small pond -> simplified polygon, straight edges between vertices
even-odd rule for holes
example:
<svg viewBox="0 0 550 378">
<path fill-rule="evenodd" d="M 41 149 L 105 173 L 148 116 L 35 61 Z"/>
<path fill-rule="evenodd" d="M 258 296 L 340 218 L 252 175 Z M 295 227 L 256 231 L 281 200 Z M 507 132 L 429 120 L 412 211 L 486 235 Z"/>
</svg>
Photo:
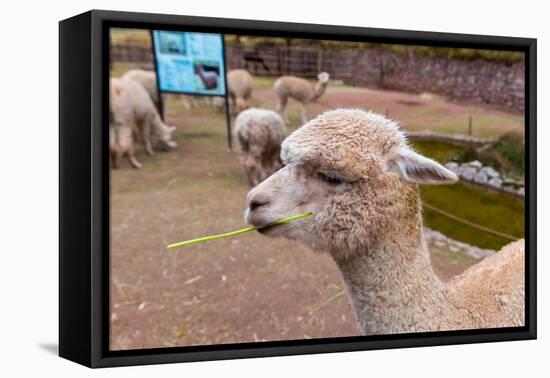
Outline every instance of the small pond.
<svg viewBox="0 0 550 378">
<path fill-rule="evenodd" d="M 524 237 L 524 199 L 499 192 L 480 186 L 462 182 L 452 185 L 425 185 L 421 187 L 421 194 L 423 201 L 431 206 L 490 229 L 519 238 Z M 425 225 L 444 234 L 449 237 L 478 247 L 499 250 L 503 245 L 507 244 L 512 240 L 488 233 L 424 207 L 423 214 Z M 442 163 L 447 162 L 465 147 L 445 142 L 423 141 L 412 140 L 411 143 L 417 151 Z"/>
</svg>

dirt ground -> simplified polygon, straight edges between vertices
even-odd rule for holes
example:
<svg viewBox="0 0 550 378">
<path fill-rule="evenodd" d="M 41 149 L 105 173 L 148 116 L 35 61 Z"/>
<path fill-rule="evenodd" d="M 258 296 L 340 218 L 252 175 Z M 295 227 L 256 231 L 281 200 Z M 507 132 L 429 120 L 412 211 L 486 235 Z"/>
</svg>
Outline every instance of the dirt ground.
<svg viewBox="0 0 550 378">
<path fill-rule="evenodd" d="M 144 164 L 141 170 L 132 169 L 126 161 L 111 174 L 111 345 L 112 350 L 206 344 L 233 343 L 358 335 L 353 314 L 348 303 L 343 285 L 335 265 L 328 255 L 316 253 L 300 245 L 281 239 L 268 239 L 255 233 L 168 251 L 164 246 L 173 242 L 244 227 L 243 213 L 248 185 L 236 153 L 228 150 L 226 144 L 225 116 L 206 106 L 184 111 L 178 99 L 171 96 L 167 109 L 167 122 L 178 127 L 175 136 L 179 144 L 177 149 L 150 157 L 138 146 L 137 157 Z M 319 102 L 308 107 L 310 117 L 322 110 L 342 106 L 366 107 L 389 114 L 408 128 L 458 129 L 470 113 L 479 119 L 479 136 L 495 136 L 522 124 L 521 117 L 448 103 L 436 98 L 339 86 L 329 89 Z M 466 268 L 438 255 L 432 259 L 436 273 L 446 281 Z M 254 103 L 273 108 L 274 98 L 270 86 L 259 83 L 254 96 Z M 290 103 L 290 119 L 296 127 L 298 118 L 298 107 Z"/>
</svg>

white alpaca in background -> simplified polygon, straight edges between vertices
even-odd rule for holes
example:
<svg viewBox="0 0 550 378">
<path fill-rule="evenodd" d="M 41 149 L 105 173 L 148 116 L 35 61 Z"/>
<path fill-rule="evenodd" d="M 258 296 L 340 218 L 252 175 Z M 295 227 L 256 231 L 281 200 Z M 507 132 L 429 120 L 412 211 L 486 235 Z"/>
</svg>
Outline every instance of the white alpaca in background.
<svg viewBox="0 0 550 378">
<path fill-rule="evenodd" d="M 287 131 L 284 123 L 280 116 L 275 112 L 271 110 L 255 108 L 251 108 L 241 112 L 237 117 L 235 121 L 235 134 L 238 144 L 241 163 L 245 169 L 250 186 L 255 186 L 278 169 L 281 165 L 279 159 L 281 143 L 287 135 Z"/>
<path fill-rule="evenodd" d="M 131 79 L 137 82 L 143 86 L 149 95 L 155 106 L 160 116 L 161 108 L 159 94 L 157 88 L 157 82 L 156 73 L 152 71 L 140 69 L 131 69 L 123 74 L 121 78 Z"/>
<path fill-rule="evenodd" d="M 167 149 L 175 148 L 178 144 L 171 139 L 176 127 L 166 125 L 161 119 L 148 93 L 142 85 L 133 80 L 121 78 L 111 78 L 110 83 L 110 134 L 111 156 L 113 167 L 116 167 L 116 160 L 119 153 L 127 157 L 135 168 L 142 167 L 133 154 L 134 135 L 141 137 L 147 153 L 152 156 L 154 153 L 151 138 L 151 133 L 156 136 L 162 148 Z"/>
</svg>

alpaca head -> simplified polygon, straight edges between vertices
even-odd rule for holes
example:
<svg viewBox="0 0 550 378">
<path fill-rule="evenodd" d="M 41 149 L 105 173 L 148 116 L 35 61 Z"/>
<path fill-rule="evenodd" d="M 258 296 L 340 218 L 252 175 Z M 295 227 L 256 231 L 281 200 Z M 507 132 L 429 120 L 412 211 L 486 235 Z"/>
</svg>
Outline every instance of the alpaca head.
<svg viewBox="0 0 550 378">
<path fill-rule="evenodd" d="M 384 238 L 393 234 L 413 231 L 405 227 L 420 227 L 420 209 L 417 184 L 437 184 L 452 183 L 457 180 L 456 175 L 436 162 L 413 151 L 408 145 L 405 137 L 396 123 L 376 114 L 358 110 L 339 109 L 324 113 L 304 125 L 289 136 L 282 144 L 280 155 L 285 166 L 249 192 L 247 199 L 248 205 L 245 215 L 247 221 L 258 228 L 281 218 L 309 211 L 313 212 L 314 216 L 259 231 L 269 236 L 282 236 L 303 242 L 315 249 L 330 252 L 335 259 L 344 259 L 360 250 L 372 250 Z"/>
<path fill-rule="evenodd" d="M 325 84 L 327 84 L 329 81 L 330 77 L 329 73 L 325 72 L 322 72 L 317 75 L 317 77 L 319 82 Z"/>
<path fill-rule="evenodd" d="M 264 170 L 260 163 L 262 160 L 251 154 L 247 154 L 242 157 L 242 164 L 245 169 L 250 186 L 255 186 L 263 180 L 267 176 L 264 171 Z"/>
<path fill-rule="evenodd" d="M 164 125 L 164 127 L 156 128 L 154 128 L 156 135 L 157 136 L 162 148 L 166 150 L 172 149 L 178 146 L 176 142 L 172 140 L 172 135 L 176 128 L 177 127 L 173 126 Z"/>
<path fill-rule="evenodd" d="M 240 97 L 237 97 L 235 103 L 236 101 L 236 109 L 237 113 L 239 113 L 249 108 L 248 104 L 246 100 Z"/>
<path fill-rule="evenodd" d="M 321 97 L 325 92 L 327 86 L 329 82 L 330 76 L 327 72 L 322 72 L 317 75 L 318 81 L 314 87 L 314 91 L 312 94 L 312 98 L 311 96 L 310 101 L 314 101 Z"/>
</svg>

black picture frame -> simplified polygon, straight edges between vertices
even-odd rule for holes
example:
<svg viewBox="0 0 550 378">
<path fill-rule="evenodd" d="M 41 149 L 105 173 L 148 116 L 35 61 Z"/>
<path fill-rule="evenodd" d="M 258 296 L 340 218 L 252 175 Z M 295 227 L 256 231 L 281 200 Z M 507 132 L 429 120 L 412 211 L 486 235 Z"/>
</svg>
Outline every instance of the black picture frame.
<svg viewBox="0 0 550 378">
<path fill-rule="evenodd" d="M 59 356 L 90 367 L 102 367 L 302 354 L 488 342 L 536 339 L 536 83 L 537 39 L 396 30 L 184 16 L 93 10 L 59 22 L 59 125 L 60 129 L 59 142 L 59 213 Z M 524 327 L 406 334 L 232 344 L 115 351 L 108 351 L 109 319 L 109 179 L 108 129 L 102 126 L 108 124 L 109 28 L 114 26 L 134 28 L 220 32 L 224 33 L 358 41 L 520 51 L 525 52 L 526 194 L 525 198 L 526 276 L 526 314 Z"/>
</svg>

